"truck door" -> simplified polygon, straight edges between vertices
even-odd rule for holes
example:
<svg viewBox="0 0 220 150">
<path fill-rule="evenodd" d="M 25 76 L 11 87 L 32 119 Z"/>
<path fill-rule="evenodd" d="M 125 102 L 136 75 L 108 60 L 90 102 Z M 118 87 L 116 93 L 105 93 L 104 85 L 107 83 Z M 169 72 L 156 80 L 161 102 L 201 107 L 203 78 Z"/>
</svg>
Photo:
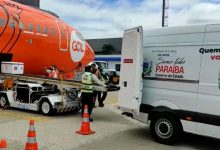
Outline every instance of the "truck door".
<svg viewBox="0 0 220 150">
<path fill-rule="evenodd" d="M 202 58 L 200 76 L 199 90 L 198 97 L 198 111 L 197 118 L 199 123 L 197 123 L 197 132 L 200 134 L 219 138 L 220 136 L 220 102 L 220 25 L 208 25 L 206 31 L 205 35 L 204 46 L 200 48 L 200 52 L 202 56 Z"/>
<path fill-rule="evenodd" d="M 118 95 L 118 101 L 119 109 L 126 112 L 132 113 L 138 115 L 142 97 L 143 79 L 142 80 L 143 62 L 143 53 L 142 49 L 143 41 L 143 31 L 142 27 L 139 27 L 131 29 L 125 31 L 123 37 L 122 49 L 121 60 L 120 82 L 120 88 L 121 88 Z"/>
<path fill-rule="evenodd" d="M 68 47 L 68 36 L 66 27 L 64 23 L 60 21 L 57 20 L 56 22 L 58 27 L 59 33 L 59 49 L 62 51 L 67 51 Z"/>
</svg>

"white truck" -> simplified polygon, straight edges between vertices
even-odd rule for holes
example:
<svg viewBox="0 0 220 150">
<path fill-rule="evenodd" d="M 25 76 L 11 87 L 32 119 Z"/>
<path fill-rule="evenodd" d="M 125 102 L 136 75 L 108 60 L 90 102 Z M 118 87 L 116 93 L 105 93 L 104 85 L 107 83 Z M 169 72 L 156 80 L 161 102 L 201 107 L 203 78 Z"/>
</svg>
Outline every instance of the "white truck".
<svg viewBox="0 0 220 150">
<path fill-rule="evenodd" d="M 43 113 L 45 115 L 50 115 L 56 112 L 59 113 L 69 111 L 77 112 L 80 108 L 80 104 L 78 98 L 78 89 L 72 88 L 64 88 L 62 92 L 60 90 L 56 88 L 56 85 L 46 84 L 40 84 L 36 82 L 29 82 L 23 81 L 21 82 L 17 81 L 17 83 L 12 88 L 8 89 L 1 89 L 0 92 L 0 107 L 5 108 L 9 106 L 10 107 L 17 108 L 25 110 L 39 111 Z"/>
<path fill-rule="evenodd" d="M 133 117 L 135 119 L 146 123 L 150 122 L 150 130 L 153 136 L 158 142 L 166 144 L 171 144 L 176 141 L 183 131 L 211 137 L 220 138 L 220 24 L 211 24 L 209 25 L 202 25 L 164 28 L 152 30 L 143 31 L 142 27 L 133 28 L 125 31 L 123 38 L 122 53 L 120 79 L 120 90 L 118 96 L 118 104 L 119 109 Z"/>
</svg>

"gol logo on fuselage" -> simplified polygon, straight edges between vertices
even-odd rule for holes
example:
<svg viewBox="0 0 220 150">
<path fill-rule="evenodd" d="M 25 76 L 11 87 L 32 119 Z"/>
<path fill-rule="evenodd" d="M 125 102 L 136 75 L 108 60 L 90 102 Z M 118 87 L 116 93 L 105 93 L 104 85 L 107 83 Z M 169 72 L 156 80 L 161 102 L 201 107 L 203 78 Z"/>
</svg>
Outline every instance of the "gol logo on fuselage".
<svg viewBox="0 0 220 150">
<path fill-rule="evenodd" d="M 72 45 L 72 49 L 76 52 L 84 52 L 83 47 L 83 46 L 82 42 L 78 41 L 73 41 Z"/>
<path fill-rule="evenodd" d="M 71 35 L 70 48 L 70 53 L 72 61 L 77 62 L 81 61 L 85 54 L 86 43 L 85 42 L 82 38 L 81 40 L 80 37 L 76 31 L 72 31 Z"/>
</svg>

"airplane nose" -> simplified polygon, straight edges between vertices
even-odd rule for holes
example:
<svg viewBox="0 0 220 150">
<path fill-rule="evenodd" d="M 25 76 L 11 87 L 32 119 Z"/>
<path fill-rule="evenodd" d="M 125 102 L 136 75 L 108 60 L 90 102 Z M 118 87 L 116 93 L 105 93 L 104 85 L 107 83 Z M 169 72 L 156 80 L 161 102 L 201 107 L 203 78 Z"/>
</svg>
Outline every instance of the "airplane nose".
<svg viewBox="0 0 220 150">
<path fill-rule="evenodd" d="M 88 62 L 88 63 L 94 60 L 95 54 L 93 50 L 90 45 L 86 42 L 86 48 L 87 54 L 86 54 L 89 61 Z"/>
</svg>

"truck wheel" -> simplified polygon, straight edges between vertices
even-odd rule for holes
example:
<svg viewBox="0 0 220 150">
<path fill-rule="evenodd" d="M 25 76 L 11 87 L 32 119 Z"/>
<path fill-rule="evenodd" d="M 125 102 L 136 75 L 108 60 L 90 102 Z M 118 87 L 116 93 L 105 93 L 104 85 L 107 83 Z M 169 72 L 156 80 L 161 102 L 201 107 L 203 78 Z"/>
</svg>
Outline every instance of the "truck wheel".
<svg viewBox="0 0 220 150">
<path fill-rule="evenodd" d="M 9 104 L 8 101 L 7 97 L 5 95 L 1 95 L 0 98 L 0 107 L 4 108 Z"/>
<path fill-rule="evenodd" d="M 45 100 L 41 103 L 40 108 L 40 109 L 44 116 L 45 115 L 51 115 L 53 113 L 53 109 L 51 103 L 47 100 Z"/>
<path fill-rule="evenodd" d="M 154 139 L 160 143 L 164 144 L 168 144 L 169 145 L 175 143 L 178 139 L 182 132 L 182 127 L 180 121 L 175 118 L 172 115 L 166 114 L 162 115 L 159 115 L 154 118 L 152 118 L 150 125 L 150 130 L 152 135 Z"/>
</svg>

